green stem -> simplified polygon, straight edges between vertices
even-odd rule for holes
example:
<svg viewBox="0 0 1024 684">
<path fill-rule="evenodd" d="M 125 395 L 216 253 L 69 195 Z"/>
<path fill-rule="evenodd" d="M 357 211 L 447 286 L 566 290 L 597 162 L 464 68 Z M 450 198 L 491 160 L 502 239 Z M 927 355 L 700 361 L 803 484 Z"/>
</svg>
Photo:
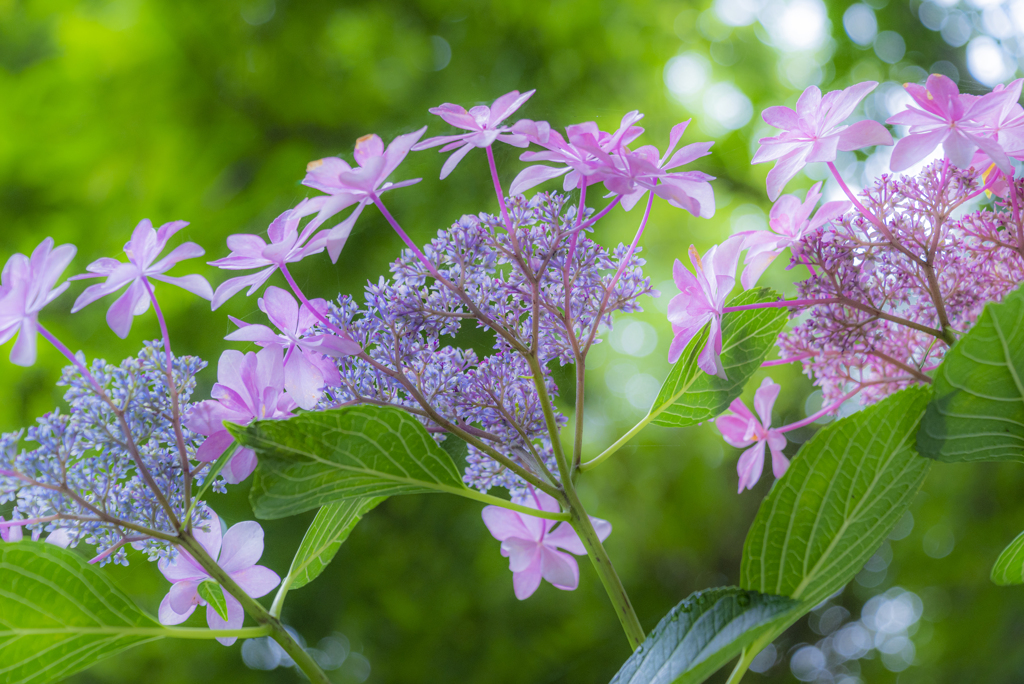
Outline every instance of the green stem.
<svg viewBox="0 0 1024 684">
<path fill-rule="evenodd" d="M 727 684 L 739 684 L 753 660 L 760 651 L 760 649 L 756 650 L 751 646 L 743 651 L 740 658 L 726 683 Z"/>
<path fill-rule="evenodd" d="M 467 489 L 467 491 L 460 494 L 464 497 L 488 504 L 503 507 L 521 513 L 540 518 L 561 521 L 571 521 L 570 514 L 562 512 L 549 512 L 523 506 L 501 498 L 486 494 L 481 493 L 473 489 Z"/>
<path fill-rule="evenodd" d="M 632 428 L 598 456 L 591 460 L 583 463 L 579 466 L 579 470 L 586 471 L 595 467 L 615 453 L 635 436 L 672 403 L 667 401 L 665 404 L 650 412 L 643 418 Z"/>
<path fill-rule="evenodd" d="M 244 610 L 262 626 L 269 630 L 269 636 L 275 640 L 314 684 L 331 684 L 329 678 L 311 657 L 284 627 L 280 620 L 269 612 L 257 601 L 244 592 L 228 573 L 224 571 L 197 541 L 188 533 L 181 533 L 177 543 L 186 550 L 202 566 L 204 570 L 241 604 Z"/>
<path fill-rule="evenodd" d="M 579 499 L 571 476 L 571 472 L 560 443 L 557 425 L 552 404 L 545 385 L 539 362 L 534 356 L 527 356 L 544 413 L 564 490 L 564 496 L 572 519 L 571 524 L 576 531 L 610 599 L 633 652 L 644 642 L 646 636 L 624 587 L 614 568 L 610 558 L 602 544 L 584 507 Z"/>
<path fill-rule="evenodd" d="M 643 642 L 646 636 L 624 587 L 589 517 L 583 509 L 574 489 L 571 484 L 567 489 L 573 514 L 572 525 L 580 538 L 595 569 L 611 601 L 614 610 L 623 628 L 632 651 L 636 650 Z"/>
</svg>

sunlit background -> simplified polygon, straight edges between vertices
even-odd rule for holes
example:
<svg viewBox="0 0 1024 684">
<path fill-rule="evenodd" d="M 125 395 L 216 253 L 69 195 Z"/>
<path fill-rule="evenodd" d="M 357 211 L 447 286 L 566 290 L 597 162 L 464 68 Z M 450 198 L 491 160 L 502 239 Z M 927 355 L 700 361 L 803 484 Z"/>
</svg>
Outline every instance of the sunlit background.
<svg viewBox="0 0 1024 684">
<path fill-rule="evenodd" d="M 272 218 L 308 193 L 299 183 L 308 160 L 350 152 L 356 136 L 376 131 L 386 138 L 429 124 L 435 134 L 447 130 L 426 108 L 448 101 L 471 105 L 515 89 L 539 89 L 521 114 L 560 126 L 590 119 L 611 130 L 631 108 L 647 112 L 645 142 L 665 146 L 672 124 L 693 117 L 683 143 L 714 138 L 713 154 L 695 165 L 716 176 L 717 215 L 706 221 L 658 204 L 644 242 L 649 274 L 663 297 L 645 302 L 645 313 L 623 317 L 592 355 L 588 370 L 586 451 L 594 456 L 646 412 L 666 373 L 670 330 L 663 315 L 673 291 L 671 264 L 693 242 L 702 250 L 733 232 L 766 227 L 765 166 L 749 166 L 758 138 L 770 133 L 758 115 L 768 105 L 793 103 L 806 85 L 835 89 L 868 79 L 881 83 L 854 116 L 883 120 L 906 104 L 902 83 L 922 81 L 929 72 L 946 73 L 966 92 L 981 93 L 1016 76 L 1024 51 L 1024 2 L 823 2 L 819 0 L 753 0 L 597 2 L 578 0 L 348 2 L 264 0 L 185 3 L 157 0 L 0 2 L 0 255 L 29 250 L 46 235 L 80 246 L 74 269 L 118 251 L 139 219 L 192 221 L 183 234 L 220 258 L 229 233 L 263 231 Z M 480 521 L 478 504 L 424 495 L 391 499 L 365 518 L 319 581 L 291 595 L 284 617 L 339 682 L 607 682 L 629 653 L 600 584 L 584 562 L 580 589 L 569 594 L 545 585 L 527 602 L 515 601 L 506 561 Z M 998 552 L 1021 530 L 1024 478 L 1014 465 L 937 466 L 914 507 L 850 586 L 791 629 L 758 657 L 746 681 L 839 683 L 1018 682 L 1024 679 L 1024 591 L 992 587 L 987 574 Z M 737 582 L 742 540 L 771 479 L 737 497 L 734 450 L 709 425 L 682 430 L 651 429 L 584 480 L 582 496 L 590 511 L 615 525 L 608 546 L 646 628 L 693 590 Z M 258 639 L 231 647 L 192 642 L 142 646 L 73 679 L 77 682 L 293 682 L 300 678 L 273 643 Z M 481 155 L 471 155 L 444 183 L 437 180 L 442 157 L 421 151 L 399 173 L 426 180 L 387 198 L 392 210 L 419 243 L 464 213 L 495 210 Z M 323 255 L 295 268 L 303 287 L 320 297 L 354 291 L 386 271 L 401 243 L 375 212 L 367 210 L 336 267 Z M 45 351 L 32 370 L 10 366 L 4 349 L 0 363 L 0 430 L 17 429 L 59 404 L 57 355 Z M 224 314 L 258 320 L 255 300 L 239 296 L 218 313 L 189 297 L 165 291 L 176 349 L 215 361 L 231 328 Z M 118 360 L 158 333 L 152 319 L 140 319 L 124 343 L 106 329 L 101 305 L 70 317 L 74 288 L 44 314 L 45 323 L 86 354 Z M 774 418 L 789 423 L 815 410 L 822 400 L 796 368 L 771 369 L 783 388 Z M 135 556 L 131 567 L 109 569 L 124 589 L 153 611 L 167 587 L 156 569 Z M 308 518 L 268 522 L 267 565 L 284 572 Z M 859 188 L 887 169 L 888 150 L 842 154 L 836 165 Z M 615 211 L 600 232 L 602 241 L 626 240 L 635 229 L 640 213 Z M 230 523 L 250 516 L 244 487 L 210 501 Z M 824 169 L 812 164 L 787 190 L 801 193 L 818 180 L 835 196 Z M 799 274 L 777 262 L 762 282 L 784 291 Z M 521 168 L 516 149 L 498 150 L 499 169 L 508 181 Z M 813 430 L 791 432 L 790 456 Z M 571 382 L 562 382 L 563 408 L 573 402 Z M 215 372 L 207 368 L 198 393 L 208 392 Z"/>
</svg>

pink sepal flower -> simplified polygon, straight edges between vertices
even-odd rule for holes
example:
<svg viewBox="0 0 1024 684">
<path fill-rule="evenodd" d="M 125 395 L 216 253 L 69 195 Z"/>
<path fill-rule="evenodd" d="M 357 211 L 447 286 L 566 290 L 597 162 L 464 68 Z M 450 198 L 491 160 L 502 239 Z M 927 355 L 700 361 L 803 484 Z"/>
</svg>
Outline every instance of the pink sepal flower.
<svg viewBox="0 0 1024 684">
<path fill-rule="evenodd" d="M 876 145 L 893 145 L 891 134 L 882 124 L 871 120 L 863 120 L 850 125 L 843 124 L 864 97 L 876 87 L 878 83 L 869 81 L 854 85 L 841 91 L 832 91 L 823 96 L 817 86 L 807 87 L 798 100 L 796 110 L 783 106 L 768 107 L 762 114 L 763 121 L 785 132 L 778 135 L 759 139 L 760 147 L 752 159 L 752 164 L 777 161 L 767 178 L 767 189 L 770 200 L 775 201 L 785 186 L 807 163 L 835 161 L 838 151 L 850 151 Z"/>
<path fill-rule="evenodd" d="M 0 541 L 11 543 L 17 543 L 24 539 L 23 525 L 29 522 L 14 524 L 21 520 L 16 509 L 10 526 L 0 526 Z M 72 540 L 71 532 L 66 528 L 57 528 L 50 532 L 45 540 L 46 543 L 64 548 L 68 548 Z M 42 536 L 42 529 L 36 529 L 31 536 L 32 541 L 38 541 Z M 6 522 L 4 517 L 0 515 L 0 523 Z"/>
<path fill-rule="evenodd" d="M 721 244 L 711 247 L 702 259 L 693 245 L 689 248 L 689 256 L 694 268 L 693 274 L 677 259 L 674 264 L 673 277 L 681 292 L 669 302 L 668 318 L 673 327 L 674 338 L 670 346 L 669 361 L 675 363 L 691 340 L 710 321 L 709 337 L 706 344 L 698 357 L 698 366 L 708 374 L 726 377 L 720 358 L 722 346 L 721 319 L 725 302 L 735 283 L 735 273 L 739 256 L 745 239 L 741 236 L 734 236 Z"/>
<path fill-rule="evenodd" d="M 224 425 L 225 421 L 245 426 L 255 420 L 290 418 L 297 402 L 283 389 L 285 381 L 281 347 L 273 346 L 257 352 L 242 353 L 233 349 L 222 352 L 218 365 L 218 381 L 211 390 L 212 399 L 195 404 L 186 421 L 186 426 L 191 430 L 207 437 L 196 453 L 196 459 L 205 462 L 214 462 L 235 441 Z M 257 466 L 256 454 L 250 449 L 240 449 L 221 472 L 228 484 L 236 484 L 247 478 Z"/>
<path fill-rule="evenodd" d="M 521 194 L 545 181 L 564 175 L 563 189 L 567 191 L 603 181 L 606 177 L 606 172 L 614 167 L 608 156 L 628 145 L 643 133 L 644 129 L 635 125 L 644 115 L 634 110 L 623 117 L 617 130 L 613 133 L 602 132 L 595 122 L 587 122 L 566 127 L 567 139 L 551 129 L 547 122 L 526 120 L 517 121 L 512 130 L 525 135 L 530 142 L 545 147 L 546 151 L 538 152 L 526 151 L 519 157 L 523 161 L 555 162 L 564 166 L 554 167 L 542 165 L 529 166 L 519 173 L 510 186 L 509 195 Z"/>
<path fill-rule="evenodd" d="M 689 119 L 673 127 L 670 134 L 670 144 L 664 155 L 659 156 L 658 148 L 649 145 L 630 151 L 622 146 L 616 155 L 607 157 L 604 185 L 612 194 L 621 196 L 620 204 L 627 211 L 637 204 L 650 190 L 673 205 L 686 210 L 695 216 L 711 218 L 715 211 L 715 198 L 710 182 L 714 177 L 699 171 L 675 172 L 670 171 L 709 154 L 713 142 L 692 143 L 675 152 L 678 144 L 688 125 Z M 593 150 L 595 157 L 600 157 L 601 150 Z"/>
<path fill-rule="evenodd" d="M 586 550 L 574 529 L 566 522 L 560 522 L 539 518 L 496 506 L 486 506 L 481 513 L 489 532 L 501 543 L 501 555 L 510 559 L 509 567 L 513 574 L 514 595 L 520 600 L 525 600 L 535 592 L 543 578 L 559 589 L 570 591 L 579 587 L 579 569 L 576 559 L 570 554 L 586 555 Z M 556 500 L 544 492 L 532 490 L 521 505 L 549 512 L 558 512 L 560 508 Z M 613 527 L 606 521 L 591 517 L 595 530 L 602 541 L 610 535 Z"/>
<path fill-rule="evenodd" d="M 356 221 L 366 205 L 374 202 L 373 198 L 386 191 L 418 183 L 421 179 L 417 178 L 396 183 L 385 182 L 407 155 L 426 130 L 425 126 L 417 131 L 398 136 L 385 149 L 382 139 L 374 133 L 357 138 L 353 156 L 358 166 L 352 167 L 338 156 L 313 161 L 308 164 L 303 184 L 326 193 L 318 215 L 311 225 L 317 227 L 345 208 L 356 205 L 348 217 L 329 231 L 326 236 L 326 246 L 333 263 L 337 261 Z"/>
<path fill-rule="evenodd" d="M 924 85 L 907 83 L 905 89 L 919 107 L 910 106 L 889 118 L 886 123 L 909 126 L 909 134 L 897 141 L 889 165 L 893 172 L 903 171 L 923 160 L 941 143 L 946 156 L 952 164 L 962 169 L 969 168 L 973 156 L 979 148 L 1005 173 L 1011 173 L 1012 166 L 1006 153 L 993 134 L 1005 109 L 1017 103 L 1008 99 L 1013 96 L 1013 89 L 995 91 L 982 97 L 959 93 L 957 86 L 949 77 L 939 74 L 931 74 Z M 1019 85 L 1015 91 L 1019 97 Z"/>
<path fill-rule="evenodd" d="M 790 463 L 783 452 L 788 440 L 780 431 L 771 427 L 773 406 L 782 387 L 769 378 L 765 378 L 755 393 L 754 402 L 757 418 L 752 414 L 740 398 L 735 399 L 730 405 L 730 412 L 717 417 L 715 423 L 727 443 L 737 448 L 747 448 L 740 456 L 737 466 L 739 478 L 738 492 L 752 488 L 761 477 L 765 455 L 765 445 L 770 449 L 773 474 L 777 479 L 783 477 Z"/>
<path fill-rule="evenodd" d="M 266 595 L 280 583 L 280 577 L 272 570 L 257 564 L 264 550 L 264 533 L 260 525 L 252 520 L 233 525 L 222 537 L 221 522 L 213 510 L 207 509 L 208 515 L 208 529 L 196 528 L 192 531 L 196 539 L 224 571 L 252 598 L 259 598 Z M 186 550 L 179 548 L 173 559 L 160 559 L 158 569 L 173 586 L 161 602 L 158 613 L 160 623 L 168 626 L 182 623 L 194 612 L 197 606 L 207 605 L 197 592 L 201 583 L 214 580 Z M 224 620 L 212 606 L 207 606 L 207 621 L 210 628 L 215 630 L 240 629 L 244 623 L 244 611 L 237 599 L 221 588 L 227 605 L 228 620 Z M 236 641 L 236 637 L 219 637 L 218 641 L 227 647 Z"/>
<path fill-rule="evenodd" d="M 221 269 L 234 271 L 260 269 L 255 273 L 226 280 L 214 292 L 211 307 L 215 310 L 240 291 L 248 287 L 247 296 L 251 296 L 283 265 L 299 262 L 306 257 L 323 251 L 326 245 L 327 234 L 323 232 L 313 235 L 319 226 L 311 221 L 299 233 L 299 226 L 303 218 L 319 211 L 328 198 L 322 196 L 304 200 L 295 207 L 285 211 L 270 224 L 267 231 L 268 243 L 260 236 L 252 234 L 235 234 L 227 237 L 227 246 L 231 251 L 229 256 L 207 263 Z"/>
<path fill-rule="evenodd" d="M 359 353 L 362 349 L 355 341 L 332 334 L 309 334 L 318 321 L 317 317 L 305 307 L 301 307 L 291 294 L 271 285 L 257 303 L 279 332 L 261 324 L 251 324 L 232 318 L 240 329 L 224 337 L 226 340 L 253 342 L 263 347 L 272 347 L 284 351 L 284 388 L 302 409 L 313 409 L 322 396 L 325 385 L 338 385 L 342 381 L 336 363 L 331 360 Z M 323 315 L 328 311 L 327 301 L 315 298 L 309 302 Z"/>
<path fill-rule="evenodd" d="M 88 273 L 74 276 L 70 280 L 106 278 L 105 282 L 91 285 L 80 294 L 73 306 L 72 313 L 76 313 L 88 305 L 127 286 L 127 290 L 110 305 L 106 317 L 108 325 L 122 339 L 126 338 L 130 331 L 134 317 L 149 311 L 151 300 L 145 282 L 149 280 L 156 280 L 175 285 L 207 300 L 213 299 L 213 290 L 205 278 L 196 274 L 173 277 L 164 274 L 181 261 L 203 256 L 205 252 L 198 244 L 191 242 L 182 243 L 161 259 L 157 260 L 172 236 L 189 224 L 185 221 L 176 221 L 164 224 L 158 229 L 154 229 L 150 219 L 144 219 L 135 227 L 131 239 L 123 246 L 129 262 L 124 263 L 112 258 L 100 258 L 87 266 Z"/>
<path fill-rule="evenodd" d="M 821 197 L 821 182 L 810 187 L 803 202 L 795 195 L 784 195 L 777 200 L 771 210 L 769 220 L 770 231 L 752 231 L 736 234 L 746 237 L 742 247 L 747 250 L 741 280 L 742 288 L 747 289 L 754 287 L 766 268 L 786 249 L 790 249 L 794 256 L 799 256 L 803 236 L 831 221 L 838 218 L 852 206 L 851 202 L 843 200 L 828 202 L 817 211 L 812 219 L 811 214 Z"/>
<path fill-rule="evenodd" d="M 469 131 L 468 133 L 433 137 L 415 144 L 412 149 L 416 151 L 442 146 L 441 153 L 452 152 L 442 167 L 440 178 L 445 179 L 472 148 L 485 148 L 498 141 L 518 147 L 526 147 L 530 144 L 527 136 L 513 132 L 510 127 L 500 125 L 504 120 L 515 112 L 534 94 L 535 89 L 522 94 L 517 91 L 512 91 L 500 97 L 490 106 L 475 106 L 468 111 L 461 106 L 448 103 L 428 110 L 454 127 Z"/>
<path fill-rule="evenodd" d="M 68 244 L 54 248 L 54 240 L 48 237 L 37 246 L 30 258 L 18 252 L 9 258 L 0 274 L 0 345 L 18 335 L 10 355 L 10 362 L 26 368 L 34 364 L 37 354 L 36 340 L 38 313 L 67 289 L 69 282 L 56 286 L 57 281 L 75 256 L 76 246 Z"/>
</svg>

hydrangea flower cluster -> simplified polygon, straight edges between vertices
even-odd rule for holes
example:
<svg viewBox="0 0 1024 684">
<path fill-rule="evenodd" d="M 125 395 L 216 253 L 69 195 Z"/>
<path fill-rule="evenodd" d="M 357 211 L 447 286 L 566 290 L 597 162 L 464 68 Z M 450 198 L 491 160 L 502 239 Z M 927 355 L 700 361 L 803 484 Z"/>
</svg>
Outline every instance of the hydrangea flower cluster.
<svg viewBox="0 0 1024 684">
<path fill-rule="evenodd" d="M 90 364 L 88 379 L 76 366 L 66 367 L 59 385 L 69 388 L 64 396 L 69 410 L 50 412 L 23 433 L 4 434 L 0 470 L 12 474 L 0 480 L 0 501 L 15 501 L 16 509 L 28 529 L 39 532 L 66 529 L 73 546 L 83 541 L 96 547 L 103 559 L 127 564 L 123 545 L 128 542 L 143 547 L 155 558 L 170 551 L 166 542 L 148 536 L 140 527 L 171 535 L 175 533 L 167 505 L 182 519 L 188 509 L 175 431 L 166 417 L 171 411 L 171 396 L 167 389 L 165 358 L 159 342 L 148 342 L 140 354 L 115 366 L 99 359 Z M 206 364 L 196 357 L 175 357 L 172 372 L 179 399 L 185 403 L 195 388 L 195 376 Z M 189 455 L 194 455 L 200 438 L 186 429 L 182 435 Z M 201 486 L 204 477 L 199 473 L 195 482 Z M 159 495 L 147 481 L 156 482 Z M 201 522 L 193 513 L 193 523 Z"/>
<path fill-rule="evenodd" d="M 448 425 L 471 426 L 474 434 L 512 461 L 542 477 L 550 477 L 555 469 L 543 409 L 524 350 L 537 355 L 550 397 L 559 391 L 550 376 L 549 362 L 571 363 L 597 336 L 599 326 L 610 327 L 612 313 L 640 311 L 639 297 L 656 293 L 642 271 L 644 260 L 621 245 L 612 253 L 591 238 L 593 228 L 561 194 L 540 193 L 529 200 L 519 195 L 506 201 L 513 231 L 506 231 L 499 216 L 466 216 L 434 238 L 424 250 L 429 269 L 408 249 L 391 267 L 394 278 L 366 286 L 366 305 L 357 309 L 350 297 L 341 298 L 328 317 L 333 325 L 349 332 L 366 354 L 340 359 L 341 383 L 328 389 L 323 407 L 363 403 L 394 404 L 421 414 L 426 425 L 442 439 Z M 471 444 L 466 483 L 485 492 L 495 485 L 520 490 L 526 483 Z M 494 331 L 494 353 L 481 357 L 472 349 L 445 346 L 443 338 L 455 336 L 467 318 Z"/>
<path fill-rule="evenodd" d="M 845 118 L 876 84 L 866 83 L 823 96 L 812 86 L 800 98 L 796 112 L 780 106 L 765 110 L 764 121 L 786 132 L 764 140 L 754 162 L 780 160 L 768 178 L 769 196 L 775 201 L 769 230 L 736 234 L 713 251 L 746 254 L 742 286 L 751 289 L 768 264 L 786 248 L 791 254 L 789 268 L 806 267 L 809 277 L 797 283 L 797 299 L 731 308 L 723 305 L 725 294 L 710 289 L 716 282 L 731 290 L 734 268 L 715 266 L 701 293 L 688 271 L 675 277 L 692 296 L 669 311 L 678 336 L 711 317 L 714 330 L 728 312 L 765 306 L 792 308 L 792 324 L 778 339 L 781 359 L 765 365 L 796 362 L 822 391 L 826 405 L 821 411 L 790 425 L 769 430 L 772 404 L 758 394 L 760 423 L 739 403 L 717 423 L 728 443 L 749 448 L 739 461 L 740 491 L 756 483 L 763 466 L 750 462 L 755 447 L 763 459 L 765 435 L 772 448 L 773 469 L 779 477 L 786 431 L 807 425 L 856 396 L 863 405 L 872 403 L 910 385 L 928 383 L 949 347 L 975 323 L 986 303 L 1000 300 L 1024 280 L 1024 229 L 1020 209 L 1024 202 L 1024 189 L 1010 160 L 1023 160 L 1024 110 L 1018 102 L 1023 79 L 981 97 L 960 93 L 948 77 L 933 74 L 924 85 L 906 84 L 913 103 L 887 123 L 908 126 L 908 134 L 896 143 L 890 168 L 898 172 L 924 160 L 941 144 L 945 156 L 911 177 L 884 173 L 860 195 L 853 193 L 833 163 L 836 150 L 893 143 L 876 122 L 861 122 L 845 127 L 836 112 Z M 809 161 L 825 161 L 848 200 L 828 202 L 811 216 L 822 195 L 815 184 L 803 200 L 794 195 L 779 196 L 783 186 Z M 714 334 L 703 356 L 716 357 Z M 709 267 L 695 259 L 698 280 Z M 991 207 L 977 204 L 994 195 Z"/>
</svg>

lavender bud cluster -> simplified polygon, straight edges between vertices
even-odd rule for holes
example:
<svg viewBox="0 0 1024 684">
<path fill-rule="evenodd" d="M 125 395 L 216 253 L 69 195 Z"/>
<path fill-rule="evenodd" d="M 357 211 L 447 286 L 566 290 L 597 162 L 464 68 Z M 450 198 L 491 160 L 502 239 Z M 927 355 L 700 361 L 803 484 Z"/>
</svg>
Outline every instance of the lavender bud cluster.
<svg viewBox="0 0 1024 684">
<path fill-rule="evenodd" d="M 345 295 L 332 307 L 329 318 L 362 346 L 366 355 L 340 359 L 341 385 L 328 389 L 320 408 L 362 403 L 396 405 L 417 414 L 440 441 L 445 438 L 445 422 L 469 431 L 500 453 L 535 474 L 549 479 L 555 470 L 549 434 L 528 357 L 536 356 L 549 395 L 558 395 L 548 364 L 577 362 L 598 338 L 599 329 L 610 328 L 614 311 L 640 312 L 639 296 L 656 294 L 642 270 L 645 261 L 622 245 L 611 252 L 592 239 L 592 228 L 564 194 L 542 193 L 528 199 L 519 195 L 507 200 L 511 231 L 500 216 L 465 216 L 449 228 L 441 230 L 423 251 L 430 267 L 409 249 L 391 265 L 392 278 L 367 285 L 363 308 Z M 484 492 L 497 485 L 518 492 L 525 482 L 471 444 L 464 482 Z M 495 334 L 492 354 L 484 356 L 453 343 L 466 319 Z M 567 418 L 558 414 L 557 425 L 564 425 Z"/>
<path fill-rule="evenodd" d="M 67 411 L 56 410 L 39 418 L 36 425 L 25 431 L 0 435 L 0 503 L 15 501 L 16 518 L 40 520 L 26 526 L 36 534 L 61 529 L 72 547 L 83 541 L 96 547 L 100 554 L 116 547 L 116 551 L 102 560 L 128 564 L 123 546 L 126 542 L 146 550 L 152 559 L 169 554 L 169 544 L 146 535 L 148 530 L 172 536 L 177 533 L 165 507 L 169 505 L 180 521 L 190 506 L 183 467 L 172 417 L 172 399 L 167 384 L 166 358 L 161 342 L 147 342 L 137 357 L 127 358 L 118 366 L 96 359 L 88 369 L 102 392 L 74 366 L 65 367 L 59 385 L 66 387 Z M 187 412 L 186 403 L 195 388 L 195 375 L 207 364 L 199 358 L 187 356 L 172 359 L 172 377 L 183 413 Z M 204 438 L 181 426 L 187 456 L 192 458 Z M 200 523 L 202 505 L 196 506 L 193 523 Z M 201 473 L 194 482 L 202 484 Z"/>
</svg>

